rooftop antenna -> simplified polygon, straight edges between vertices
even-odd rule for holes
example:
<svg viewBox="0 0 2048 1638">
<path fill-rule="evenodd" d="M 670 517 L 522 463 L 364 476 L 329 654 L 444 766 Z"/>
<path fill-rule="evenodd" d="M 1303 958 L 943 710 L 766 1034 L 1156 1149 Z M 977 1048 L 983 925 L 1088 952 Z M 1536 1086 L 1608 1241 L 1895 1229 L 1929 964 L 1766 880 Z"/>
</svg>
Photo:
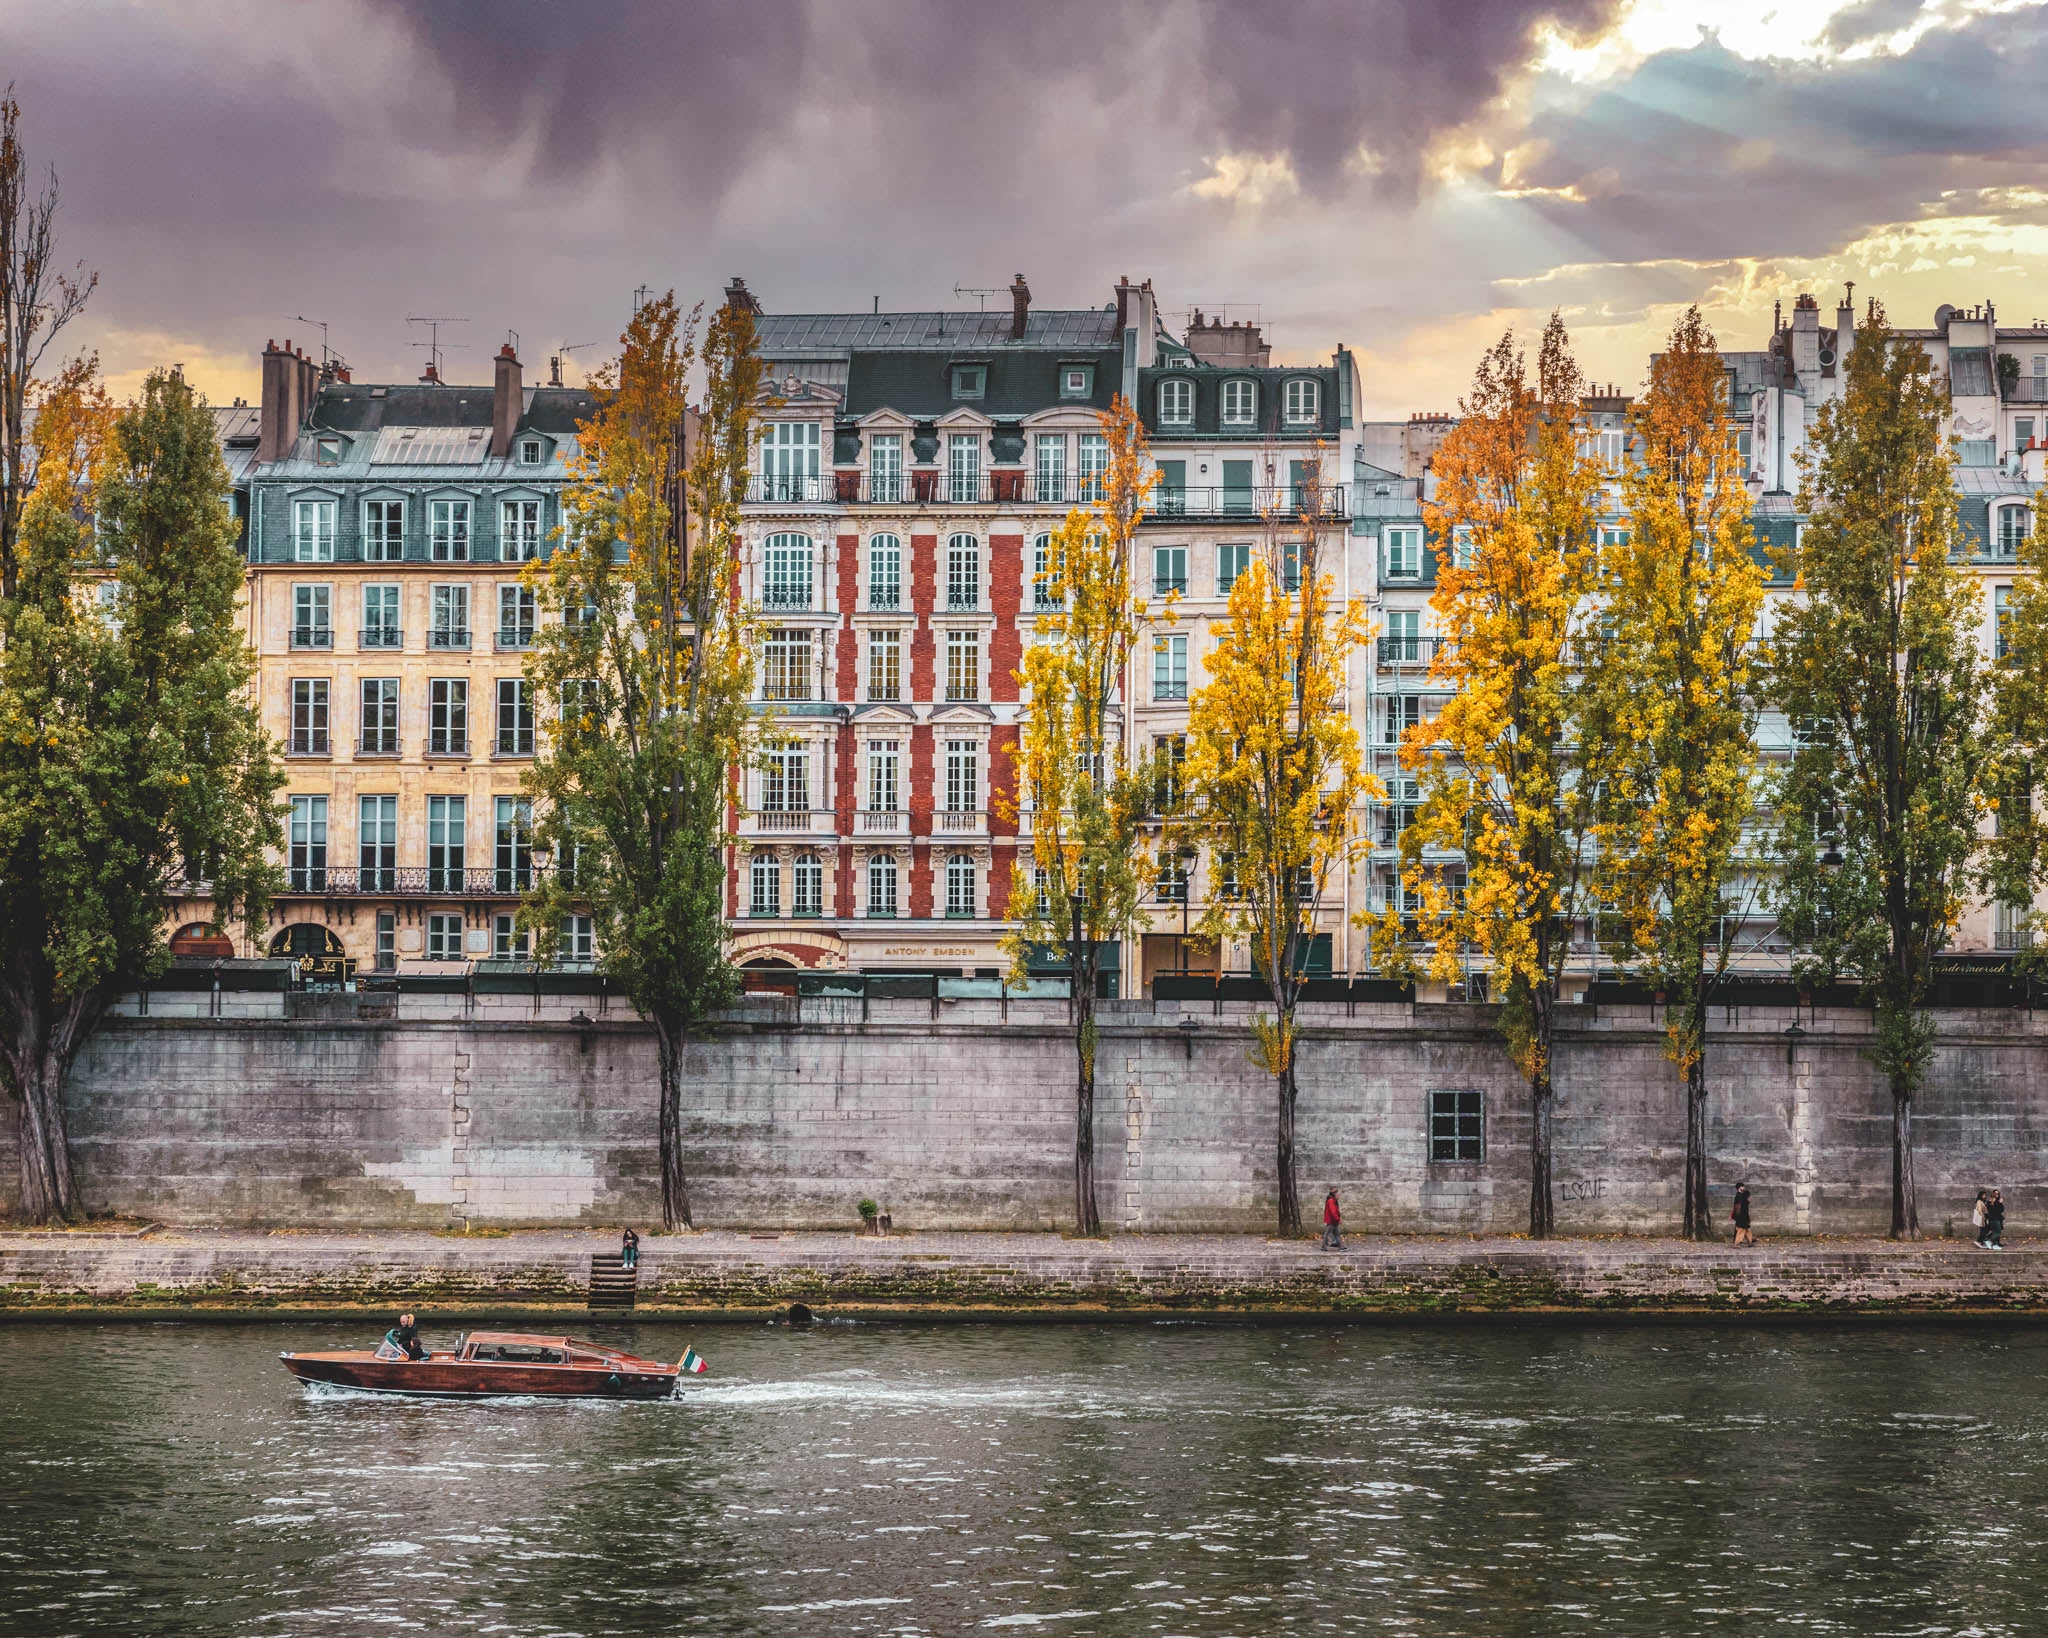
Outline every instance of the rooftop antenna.
<svg viewBox="0 0 2048 1638">
<path fill-rule="evenodd" d="M 648 303 L 651 295 L 651 291 L 648 285 L 642 284 L 634 289 L 632 297 L 632 314 L 636 319 Z"/>
<path fill-rule="evenodd" d="M 429 339 L 425 342 L 414 341 L 408 344 L 416 348 L 424 348 L 430 352 L 429 371 L 438 381 L 441 376 L 440 366 L 441 354 L 451 348 L 459 349 L 467 345 L 459 343 L 448 344 L 445 348 L 438 340 L 438 329 L 440 325 L 470 322 L 466 317 L 430 317 L 408 316 L 405 321 L 409 324 L 423 324 L 429 327 Z"/>
<path fill-rule="evenodd" d="M 322 338 L 321 347 L 321 361 L 323 370 L 328 366 L 333 356 L 328 345 L 329 324 L 325 321 L 313 320 L 303 315 L 293 315 L 294 322 L 315 325 L 320 330 Z"/>
<path fill-rule="evenodd" d="M 575 344 L 558 344 L 549 356 L 550 384 L 553 388 L 564 386 L 562 379 L 562 365 L 564 360 L 575 351 L 584 350 L 599 345 L 595 342 Z"/>
<path fill-rule="evenodd" d="M 963 287 L 956 284 L 952 291 L 956 298 L 970 294 L 975 295 L 979 302 L 979 310 L 986 312 L 986 298 L 990 295 L 1004 296 L 1010 293 L 1008 287 L 985 288 L 981 287 Z"/>
</svg>

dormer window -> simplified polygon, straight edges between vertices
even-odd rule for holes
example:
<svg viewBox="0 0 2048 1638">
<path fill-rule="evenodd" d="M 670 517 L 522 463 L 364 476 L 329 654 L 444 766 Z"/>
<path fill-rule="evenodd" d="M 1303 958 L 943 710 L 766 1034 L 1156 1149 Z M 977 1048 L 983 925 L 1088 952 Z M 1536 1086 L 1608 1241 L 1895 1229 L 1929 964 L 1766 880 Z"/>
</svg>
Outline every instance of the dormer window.
<svg viewBox="0 0 2048 1638">
<path fill-rule="evenodd" d="M 956 400 L 980 400 L 986 396 L 986 365 L 956 365 L 952 367 L 951 378 L 952 397 Z"/>
<path fill-rule="evenodd" d="M 1222 382 L 1221 419 L 1224 427 L 1250 427 L 1256 423 L 1257 384 L 1249 379 L 1237 378 Z"/>
<path fill-rule="evenodd" d="M 322 436 L 315 441 L 315 458 L 317 466 L 332 467 L 340 465 L 343 444 L 340 438 Z"/>
<path fill-rule="evenodd" d="M 1088 365 L 1062 365 L 1061 370 L 1061 397 L 1065 399 L 1086 399 L 1093 393 L 1093 367 Z"/>
<path fill-rule="evenodd" d="M 1158 391 L 1158 421 L 1163 426 L 1187 426 L 1193 423 L 1194 383 L 1190 380 L 1167 380 L 1160 383 Z"/>
<path fill-rule="evenodd" d="M 1289 423 L 1312 423 L 1319 418 L 1319 404 L 1318 383 L 1312 379 L 1298 378 L 1287 381 L 1285 389 L 1284 416 Z"/>
<path fill-rule="evenodd" d="M 518 447 L 518 458 L 521 464 L 538 465 L 543 461 L 543 442 L 537 438 L 527 438 L 521 440 Z"/>
</svg>

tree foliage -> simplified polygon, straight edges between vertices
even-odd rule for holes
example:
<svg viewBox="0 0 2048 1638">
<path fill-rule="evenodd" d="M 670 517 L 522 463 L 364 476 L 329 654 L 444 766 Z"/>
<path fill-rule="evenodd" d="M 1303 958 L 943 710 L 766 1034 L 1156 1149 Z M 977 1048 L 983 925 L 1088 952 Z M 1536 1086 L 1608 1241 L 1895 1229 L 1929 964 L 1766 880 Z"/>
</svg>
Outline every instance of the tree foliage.
<svg viewBox="0 0 2048 1638">
<path fill-rule="evenodd" d="M 1364 771 L 1347 687 L 1350 656 L 1371 635 L 1363 603 L 1340 601 L 1319 553 L 1320 483 L 1311 479 L 1298 518 L 1274 519 L 1259 552 L 1231 587 L 1227 615 L 1207 660 L 1208 681 L 1191 699 L 1185 771 L 1188 827 L 1209 854 L 1212 889 L 1199 926 L 1209 940 L 1244 939 L 1272 1000 L 1272 1013 L 1254 1019 L 1259 1059 L 1275 1080 L 1279 1230 L 1290 1235 L 1302 1229 L 1294 1150 L 1294 1118 L 1298 1091 L 1296 1017 L 1316 929 L 1316 915 L 1355 856 L 1358 805 L 1379 792 L 1379 781 Z"/>
<path fill-rule="evenodd" d="M 1742 462 L 1727 420 L 1726 378 L 1713 336 L 1695 307 L 1678 322 L 1631 417 L 1632 449 L 1619 477 L 1626 532 L 1603 550 L 1600 629 L 1583 661 L 1587 690 L 1583 738 L 1602 793 L 1596 818 L 1598 900 L 1612 912 L 1618 953 L 1666 993 L 1667 1050 L 1688 1087 L 1684 1229 L 1689 1237 L 1708 1234 L 1705 1141 L 1705 1026 L 1708 1003 L 1736 951 L 1729 912 L 1745 908 L 1737 875 L 1745 827 L 1757 797 L 1756 725 L 1762 660 L 1758 627 L 1767 573 L 1755 557 Z"/>
<path fill-rule="evenodd" d="M 1993 815 L 1993 833 L 1985 840 L 1980 885 L 1989 898 L 2013 917 L 2013 934 L 2026 945 L 2019 960 L 2038 972 L 2043 960 L 2042 917 L 2032 906 L 2037 891 L 2048 882 L 2048 505 L 2035 505 L 2032 529 L 2019 546 L 2015 575 L 1998 616 L 1997 663 L 1991 676 L 1983 784 L 1985 804 Z"/>
<path fill-rule="evenodd" d="M 1004 943 L 1019 978 L 1034 945 L 1068 948 L 1077 1054 L 1075 1213 L 1077 1233 L 1098 1234 L 1100 1222 L 1093 1175 L 1096 996 L 1101 945 L 1125 939 L 1137 929 L 1147 876 L 1138 845 L 1155 786 L 1150 763 L 1130 756 L 1119 716 L 1148 609 L 1133 593 L 1135 540 L 1154 483 L 1142 421 L 1121 395 L 1099 416 L 1108 452 L 1098 501 L 1072 511 L 1052 537 L 1043 583 L 1054 610 L 1041 615 L 1016 677 L 1026 697 L 1015 755 L 1019 809 L 1031 826 L 1030 871 L 1020 861 L 1011 888 L 1013 929 Z"/>
<path fill-rule="evenodd" d="M 1848 359 L 1844 395 L 1821 408 L 1802 478 L 1799 502 L 1808 519 L 1789 561 L 1803 595 L 1784 608 L 1776 629 L 1775 695 L 1795 727 L 1797 743 L 1781 786 L 1781 920 L 1807 954 L 1801 966 L 1809 978 L 1849 975 L 1869 994 L 1876 1016 L 1875 1060 L 1889 1082 L 1894 1104 L 1893 1234 L 1918 1234 L 1910 1128 L 1911 1103 L 1931 1056 L 1935 1029 L 1923 1009 L 1936 957 L 1955 933 L 1977 854 L 1987 749 L 1982 718 L 1984 683 L 1977 646 L 1980 600 L 1973 575 L 1951 559 L 1958 540 L 1952 456 L 1940 430 L 1948 396 L 1919 344 L 1893 335 L 1875 301 Z"/>
<path fill-rule="evenodd" d="M 656 1031 L 659 1058 L 663 1220 L 670 1228 L 692 1224 L 680 1126 L 683 1042 L 738 993 L 738 977 L 727 956 L 725 907 L 732 779 L 751 742 L 756 625 L 736 601 L 740 514 L 761 369 L 749 310 L 729 304 L 716 313 L 702 347 L 706 384 L 694 449 L 685 449 L 696 315 L 680 316 L 673 293 L 643 305 L 622 337 L 622 354 L 599 379 L 597 412 L 583 425 L 564 498 L 566 520 L 560 544 L 527 572 L 547 613 L 525 666 L 538 712 L 550 727 L 526 781 L 535 804 L 535 841 L 559 866 L 541 877 L 525 914 L 544 939 L 567 913 L 588 907 L 604 967 Z"/>
</svg>

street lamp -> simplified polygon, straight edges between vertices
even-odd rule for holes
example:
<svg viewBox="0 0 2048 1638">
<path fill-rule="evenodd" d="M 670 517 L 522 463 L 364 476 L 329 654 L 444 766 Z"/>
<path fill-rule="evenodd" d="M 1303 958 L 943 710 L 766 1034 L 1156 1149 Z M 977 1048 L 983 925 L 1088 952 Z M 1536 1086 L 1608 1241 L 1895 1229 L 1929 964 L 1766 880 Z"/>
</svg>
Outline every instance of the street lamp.
<svg viewBox="0 0 2048 1638">
<path fill-rule="evenodd" d="M 1784 1030 L 1787 1046 L 1787 1061 L 1788 1071 L 1794 1067 L 1795 1055 L 1799 1045 L 1807 1033 L 1796 1019 Z"/>
</svg>

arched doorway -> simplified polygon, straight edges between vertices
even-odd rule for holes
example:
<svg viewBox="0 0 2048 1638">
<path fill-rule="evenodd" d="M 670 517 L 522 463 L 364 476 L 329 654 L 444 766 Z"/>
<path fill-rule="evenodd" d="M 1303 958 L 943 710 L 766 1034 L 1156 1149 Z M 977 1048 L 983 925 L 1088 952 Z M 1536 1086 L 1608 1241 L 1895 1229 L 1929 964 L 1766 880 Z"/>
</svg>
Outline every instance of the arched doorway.
<svg viewBox="0 0 2048 1638">
<path fill-rule="evenodd" d="M 195 922 L 179 928 L 169 941 L 170 954 L 176 959 L 232 959 L 235 953 L 232 938 L 211 929 L 207 923 Z"/>
<path fill-rule="evenodd" d="M 268 948 L 270 957 L 289 959 L 297 964 L 304 981 L 310 984 L 336 984 L 344 982 L 353 974 L 355 963 L 345 957 L 343 944 L 332 930 L 321 924 L 300 922 L 286 925 L 272 936 Z"/>
<path fill-rule="evenodd" d="M 775 956 L 757 956 L 744 962 L 740 967 L 743 989 L 748 993 L 796 995 L 794 976 L 798 969 L 794 962 Z"/>
</svg>

